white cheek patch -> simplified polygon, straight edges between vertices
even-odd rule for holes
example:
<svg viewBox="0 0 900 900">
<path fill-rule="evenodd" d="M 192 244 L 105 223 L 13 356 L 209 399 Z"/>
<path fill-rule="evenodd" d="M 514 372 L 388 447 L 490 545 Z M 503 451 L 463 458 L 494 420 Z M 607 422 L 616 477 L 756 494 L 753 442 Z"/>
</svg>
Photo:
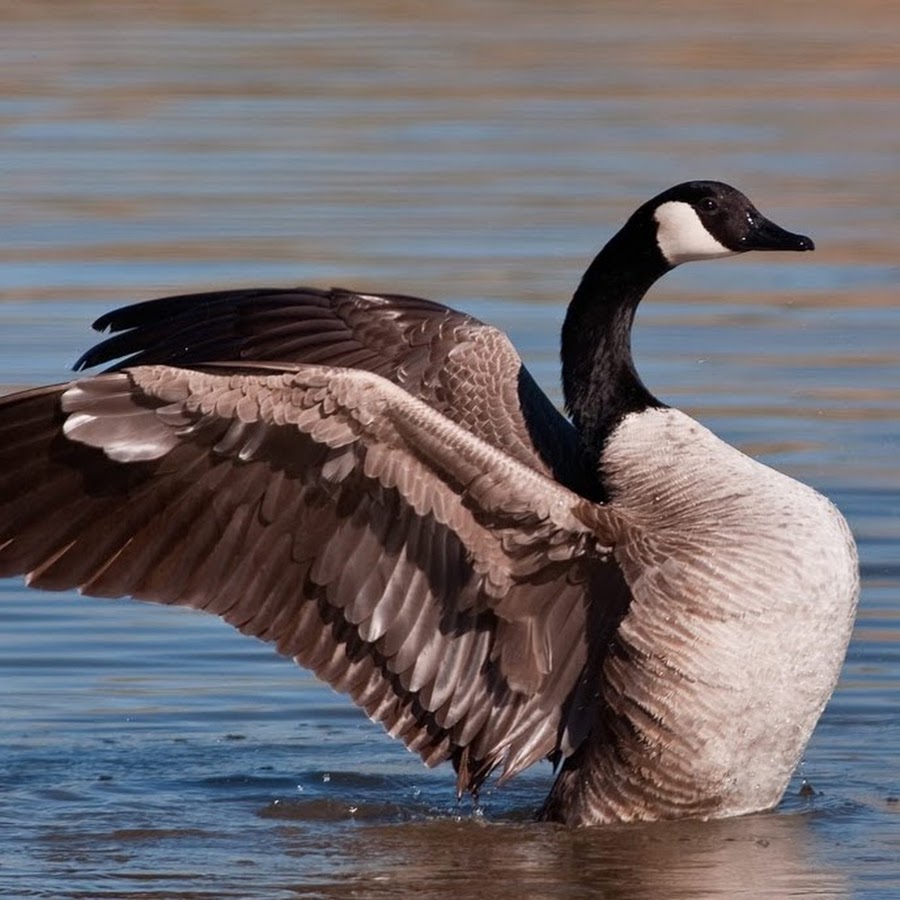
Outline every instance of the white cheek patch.
<svg viewBox="0 0 900 900">
<path fill-rule="evenodd" d="M 658 225 L 657 240 L 660 250 L 667 261 L 673 266 L 689 261 L 710 259 L 733 255 L 736 253 L 723 245 L 710 234 L 690 204 L 680 201 L 670 201 L 660 205 L 653 214 Z"/>
</svg>

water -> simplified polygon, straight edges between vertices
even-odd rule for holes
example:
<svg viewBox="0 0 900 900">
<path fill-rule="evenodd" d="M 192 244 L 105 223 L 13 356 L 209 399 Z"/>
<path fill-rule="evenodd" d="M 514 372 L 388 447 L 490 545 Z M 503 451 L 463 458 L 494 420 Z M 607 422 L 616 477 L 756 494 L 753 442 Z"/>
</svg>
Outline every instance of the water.
<svg viewBox="0 0 900 900">
<path fill-rule="evenodd" d="M 559 399 L 556 335 L 566 300 L 589 257 L 639 201 L 687 177 L 722 178 L 742 188 L 780 225 L 814 235 L 815 255 L 742 258 L 679 269 L 658 286 L 639 314 L 635 353 L 650 388 L 745 450 L 828 493 L 846 513 L 860 543 L 864 584 L 861 611 L 843 677 L 784 802 L 777 812 L 724 822 L 568 831 L 527 822 L 551 775 L 539 767 L 471 806 L 456 806 L 450 770 L 428 771 L 326 687 L 215 620 L 180 610 L 28 592 L 17 581 L 0 582 L 0 894 L 17 898 L 383 897 L 414 896 L 576 897 L 895 896 L 900 889 L 900 650 L 900 391 L 896 163 L 900 146 L 899 12 L 890 4 L 703 5 L 473 2 L 432 8 L 400 3 L 6 4 L 0 64 L 0 384 L 10 387 L 60 380 L 92 338 L 86 324 L 111 306 L 168 292 L 241 285 L 309 283 L 422 293 L 475 313 L 508 331 L 540 382 Z M 804 776 L 816 794 L 800 796 Z"/>
</svg>

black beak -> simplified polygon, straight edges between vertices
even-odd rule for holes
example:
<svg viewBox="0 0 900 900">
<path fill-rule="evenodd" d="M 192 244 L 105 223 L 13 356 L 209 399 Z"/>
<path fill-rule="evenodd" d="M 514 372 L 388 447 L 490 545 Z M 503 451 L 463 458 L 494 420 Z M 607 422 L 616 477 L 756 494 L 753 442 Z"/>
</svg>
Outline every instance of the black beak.
<svg viewBox="0 0 900 900">
<path fill-rule="evenodd" d="M 749 219 L 749 228 L 747 234 L 740 239 L 740 250 L 745 251 L 755 250 L 786 251 L 811 251 L 816 248 L 812 239 L 806 236 L 789 232 L 762 216 L 758 214 Z"/>
</svg>

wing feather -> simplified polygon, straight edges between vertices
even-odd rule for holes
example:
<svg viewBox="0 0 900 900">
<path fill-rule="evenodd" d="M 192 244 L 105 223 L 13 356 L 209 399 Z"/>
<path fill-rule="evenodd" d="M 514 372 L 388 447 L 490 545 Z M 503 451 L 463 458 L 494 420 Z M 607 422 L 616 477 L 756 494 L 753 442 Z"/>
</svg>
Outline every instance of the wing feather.
<svg viewBox="0 0 900 900">
<path fill-rule="evenodd" d="M 504 765 L 505 777 L 558 750 L 559 735 L 567 728 L 567 705 L 591 652 L 586 616 L 590 578 L 571 578 L 571 565 L 600 574 L 613 565 L 605 559 L 617 525 L 610 514 L 477 438 L 385 379 L 365 372 L 298 365 L 277 374 L 216 374 L 147 366 L 0 399 L 0 540 L 0 574 L 28 573 L 32 585 L 56 589 L 71 587 L 102 596 L 124 595 L 207 610 L 297 660 L 357 703 L 431 765 L 451 757 L 460 770 L 459 786 L 474 790 L 495 766 Z"/>
<path fill-rule="evenodd" d="M 315 364 L 360 369 L 385 377 L 491 445 L 592 499 L 600 499 L 603 491 L 581 453 L 576 432 L 535 383 L 509 339 L 502 332 L 468 315 L 426 299 L 399 295 L 359 293 L 339 288 L 300 287 L 291 289 L 260 288 L 161 298 L 117 309 L 96 320 L 94 328 L 114 333 L 79 358 L 75 368 L 86 368 L 119 360 L 113 368 L 147 364 L 196 365 L 217 362 L 244 363 L 263 362 Z"/>
</svg>

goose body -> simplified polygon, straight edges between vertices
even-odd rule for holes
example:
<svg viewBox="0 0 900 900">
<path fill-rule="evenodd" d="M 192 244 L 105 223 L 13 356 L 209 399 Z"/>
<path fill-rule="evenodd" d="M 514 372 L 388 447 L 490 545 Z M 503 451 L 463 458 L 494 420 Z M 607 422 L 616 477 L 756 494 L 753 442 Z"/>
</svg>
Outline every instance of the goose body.
<svg viewBox="0 0 900 900">
<path fill-rule="evenodd" d="M 614 738 L 588 745 L 590 761 L 562 771 L 545 808 L 549 817 L 569 822 L 626 820 L 636 818 L 733 815 L 773 807 L 780 799 L 835 682 L 849 638 L 857 581 L 852 539 L 845 523 L 829 501 L 808 487 L 740 453 L 680 411 L 661 408 L 626 417 L 610 438 L 601 460 L 613 498 L 608 507 L 628 521 L 614 553 L 633 596 L 604 669 L 603 690 Z"/>
<path fill-rule="evenodd" d="M 32 586 L 203 608 L 276 647 L 341 691 L 431 765 L 451 760 L 459 791 L 475 791 L 496 767 L 504 780 L 545 757 L 559 770 L 540 817 L 575 825 L 683 817 L 722 817 L 770 808 L 778 802 L 838 678 L 859 593 L 855 546 L 840 512 L 817 492 L 747 457 L 647 391 L 633 366 L 629 335 L 636 306 L 654 281 L 679 263 L 753 250 L 812 250 L 812 242 L 768 222 L 739 191 L 718 182 L 687 182 L 641 206 L 588 267 L 565 317 L 562 353 L 567 420 L 540 391 L 505 335 L 471 317 L 419 298 L 310 289 L 233 291 L 157 300 L 114 311 L 95 324 L 114 333 L 79 361 L 81 367 L 119 360 L 108 373 L 0 398 L 0 576 L 24 573 Z"/>
</svg>

